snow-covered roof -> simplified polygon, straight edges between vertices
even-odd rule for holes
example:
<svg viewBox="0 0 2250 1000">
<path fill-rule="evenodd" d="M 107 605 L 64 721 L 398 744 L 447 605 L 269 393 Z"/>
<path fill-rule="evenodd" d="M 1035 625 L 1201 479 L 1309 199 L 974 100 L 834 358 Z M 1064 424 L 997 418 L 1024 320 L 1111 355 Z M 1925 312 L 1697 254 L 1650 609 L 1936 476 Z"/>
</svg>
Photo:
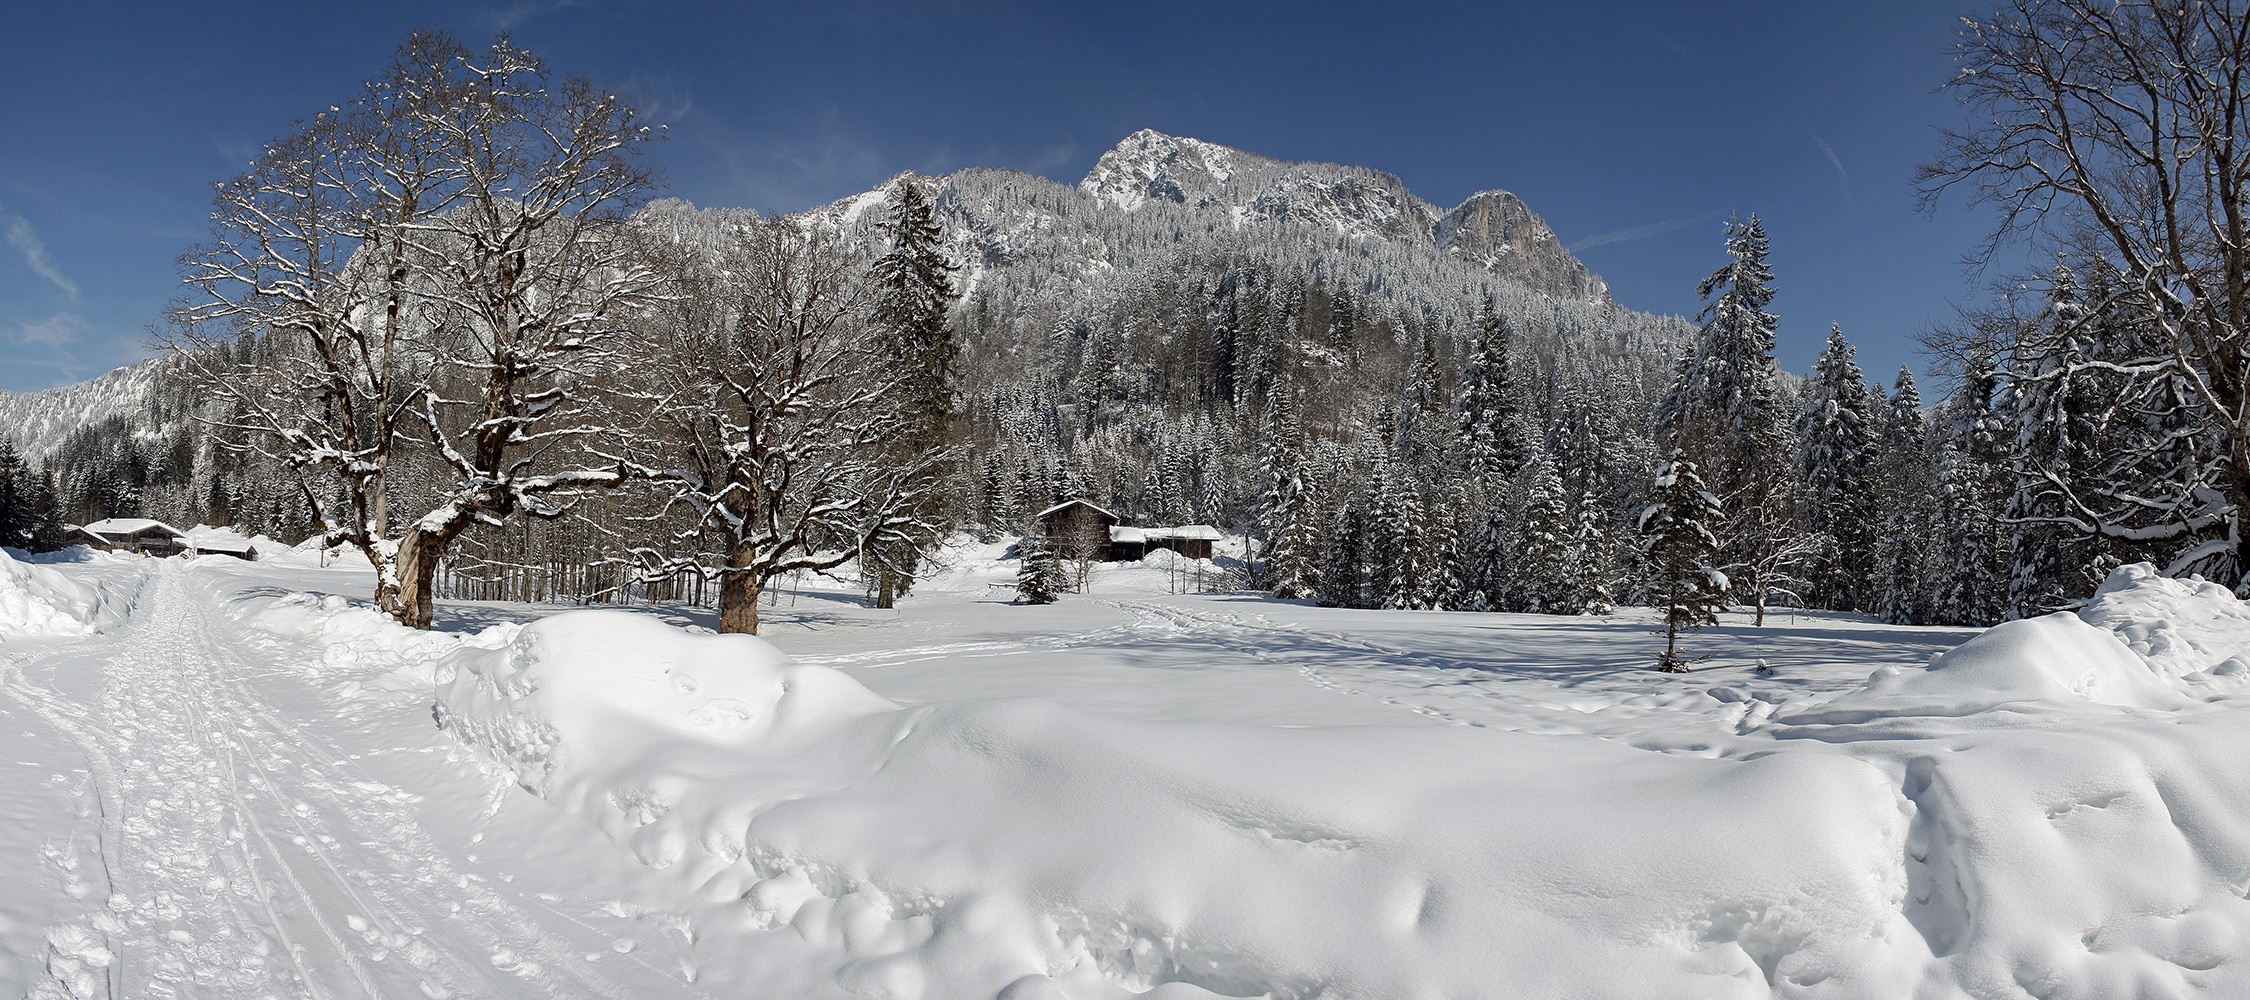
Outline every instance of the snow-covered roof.
<svg viewBox="0 0 2250 1000">
<path fill-rule="evenodd" d="M 1119 525 L 1109 527 L 1109 534 L 1111 542 L 1122 543 L 1144 544 L 1146 540 L 1145 533 L 1141 528 Z"/>
<path fill-rule="evenodd" d="M 1086 501 L 1074 499 L 1057 504 L 1038 513 L 1035 517 L 1042 520 L 1051 515 L 1074 505 L 1083 505 L 1113 520 L 1123 520 L 1119 516 L 1112 512 Z"/>
<path fill-rule="evenodd" d="M 1168 527 L 1155 527 L 1144 529 L 1147 536 L 1152 539 L 1203 540 L 1217 541 L 1224 537 L 1223 533 L 1214 527 L 1206 525 L 1187 525 Z"/>
<path fill-rule="evenodd" d="M 192 547 L 200 552 L 217 553 L 231 553 L 254 552 L 256 548 L 250 540 L 238 537 L 204 537 L 195 539 L 191 543 Z"/>
<path fill-rule="evenodd" d="M 142 518 L 110 518 L 100 520 L 81 526 L 81 530 L 98 536 L 130 536 L 157 529 L 174 538 L 183 537 L 184 532 L 160 521 Z"/>
</svg>

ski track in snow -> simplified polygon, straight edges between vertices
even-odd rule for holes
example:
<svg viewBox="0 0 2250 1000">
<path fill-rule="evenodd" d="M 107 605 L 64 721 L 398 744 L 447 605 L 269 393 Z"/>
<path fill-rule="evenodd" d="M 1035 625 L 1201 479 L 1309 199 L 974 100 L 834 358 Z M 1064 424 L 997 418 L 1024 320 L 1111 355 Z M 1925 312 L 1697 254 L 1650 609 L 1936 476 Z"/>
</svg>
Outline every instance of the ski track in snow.
<svg viewBox="0 0 2250 1000">
<path fill-rule="evenodd" d="M 87 765 L 81 819 L 93 835 L 47 851 L 68 892 L 85 903 L 83 920 L 48 928 L 47 977 L 31 991 L 38 998 L 305 997 L 318 998 L 542 995 L 623 999 L 637 995 L 587 967 L 543 921 L 577 922 L 561 912 L 533 913 L 483 886 L 479 875 L 457 870 L 416 822 L 416 796 L 376 780 L 316 726 L 297 725 L 276 700 L 291 695 L 317 699 L 311 687 L 244 658 L 242 639 L 218 633 L 232 622 L 184 567 L 167 566 L 149 575 L 131 622 L 105 636 L 38 649 L 5 669 L 5 693 L 70 737 Z"/>
</svg>

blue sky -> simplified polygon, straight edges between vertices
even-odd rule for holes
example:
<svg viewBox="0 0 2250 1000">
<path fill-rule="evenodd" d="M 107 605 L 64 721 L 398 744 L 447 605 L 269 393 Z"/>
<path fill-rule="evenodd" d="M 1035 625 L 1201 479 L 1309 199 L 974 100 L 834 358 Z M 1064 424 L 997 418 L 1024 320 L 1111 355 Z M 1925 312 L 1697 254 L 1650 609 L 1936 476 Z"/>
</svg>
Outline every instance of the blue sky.
<svg viewBox="0 0 2250 1000">
<path fill-rule="evenodd" d="M 26 391 L 83 379 L 142 357 L 148 328 L 177 289 L 173 260 L 204 232 L 210 184 L 233 173 L 295 118 L 347 98 L 414 27 L 449 28 L 475 44 L 501 28 L 560 68 L 611 86 L 670 126 L 654 155 L 672 194 L 700 203 L 793 212 L 868 188 L 896 172 L 1006 166 L 1074 184 L 1106 148 L 1143 126 L 1286 159 L 1331 161 L 1385 169 L 1443 208 L 1485 187 L 1514 190 L 1633 308 L 1692 314 L 1695 282 L 1723 262 L 1720 228 L 1731 213 L 1759 212 L 1772 236 L 1782 365 L 1806 371 L 1833 321 L 1842 323 L 1870 374 L 1885 378 L 1914 356 L 1912 335 L 1979 291 L 1958 260 L 1978 245 L 1985 223 L 1955 199 L 1932 217 L 1914 213 L 1911 170 L 1965 112 L 1934 88 L 1950 74 L 1949 44 L 1964 3 L 1190 4 L 667 4 L 589 0 L 476 7 L 472 4 L 13 5 L 0 42 L 0 226 L 0 390 Z"/>
</svg>

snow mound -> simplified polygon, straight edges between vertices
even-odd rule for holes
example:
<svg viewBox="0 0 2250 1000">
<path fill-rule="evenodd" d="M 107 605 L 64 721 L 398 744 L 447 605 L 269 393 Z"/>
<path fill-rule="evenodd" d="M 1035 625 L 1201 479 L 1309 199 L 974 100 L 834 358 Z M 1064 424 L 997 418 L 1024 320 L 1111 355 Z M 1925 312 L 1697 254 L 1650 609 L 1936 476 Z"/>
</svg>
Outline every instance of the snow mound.
<svg viewBox="0 0 2250 1000">
<path fill-rule="evenodd" d="M 629 613 L 583 610 L 527 625 L 505 649 L 456 651 L 437 666 L 440 723 L 511 770 L 523 786 L 589 821 L 653 870 L 648 909 L 680 915 L 704 985 L 796 997 L 1104 998 L 1635 995 L 1765 995 L 1775 982 L 1827 983 L 1849 995 L 1903 995 L 1928 949 L 1901 912 L 1909 888 L 1899 865 L 1909 831 L 1892 775 L 1838 754 L 1731 760 L 1652 753 L 1606 741 L 1455 727 L 1293 729 L 1112 719 L 1033 699 L 963 699 L 899 708 L 833 669 L 796 664 L 757 638 L 689 634 Z"/>
<path fill-rule="evenodd" d="M 2004 711 L 2021 714 L 2118 709 L 2175 710 L 2193 703 L 2155 674 L 2145 661 L 2110 631 L 2090 625 L 2072 613 L 2060 612 L 2046 616 L 2004 623 L 1935 658 L 1926 669 L 1879 668 L 1862 688 L 1776 720 L 1787 725 L 1853 725 L 1885 718 L 1943 717 L 1956 718 Z"/>
<path fill-rule="evenodd" d="M 2229 680 L 2235 683 L 2250 682 L 2250 608 L 2224 586 L 2197 578 L 2183 580 L 2164 577 L 2151 564 L 2139 563 L 2116 568 L 2078 615 L 2089 624 L 2110 630 L 2163 677 L 2190 683 Z"/>
<path fill-rule="evenodd" d="M 559 614 L 524 627 L 502 649 L 466 649 L 435 665 L 440 723 L 513 765 L 525 788 L 542 793 L 566 753 L 584 759 L 580 771 L 629 769 L 648 755 L 670 753 L 680 741 L 780 753 L 818 739 L 846 721 L 898 708 L 833 668 L 795 665 L 770 644 L 751 636 L 698 636 L 630 612 L 597 610 Z"/>
<path fill-rule="evenodd" d="M 319 650 L 318 660 L 305 664 L 308 673 L 335 677 L 338 697 L 353 698 L 366 689 L 427 692 L 436 681 L 434 671 L 443 657 L 462 649 L 484 650 L 501 647 L 514 639 L 522 626 L 505 622 L 468 635 L 410 629 L 367 604 L 355 603 L 340 595 L 297 592 L 274 597 L 255 597 L 241 602 L 233 613 L 245 626 L 277 636 L 308 641 Z"/>
<path fill-rule="evenodd" d="M 119 613 L 98 585 L 75 580 L 54 569 L 21 561 L 0 550 L 0 638 L 73 637 L 93 634 Z"/>
</svg>

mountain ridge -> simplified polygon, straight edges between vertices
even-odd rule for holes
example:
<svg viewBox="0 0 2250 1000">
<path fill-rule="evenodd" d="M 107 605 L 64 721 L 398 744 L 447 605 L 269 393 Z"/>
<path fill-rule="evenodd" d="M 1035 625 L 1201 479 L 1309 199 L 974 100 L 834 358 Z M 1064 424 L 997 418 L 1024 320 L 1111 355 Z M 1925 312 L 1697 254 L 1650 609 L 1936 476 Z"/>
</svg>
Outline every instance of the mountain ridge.
<svg viewBox="0 0 2250 1000">
<path fill-rule="evenodd" d="M 1555 297 L 1608 300 L 1607 284 L 1565 249 L 1550 227 L 1515 194 L 1499 188 L 1478 191 L 1448 211 L 1414 195 L 1398 177 L 1376 169 L 1324 163 L 1284 161 L 1210 142 L 1142 128 L 1102 155 L 1077 189 L 1127 213 L 1165 200 L 1194 209 L 1230 208 L 1241 225 L 1253 219 L 1326 223 L 1342 234 L 1423 245 Z"/>
</svg>

